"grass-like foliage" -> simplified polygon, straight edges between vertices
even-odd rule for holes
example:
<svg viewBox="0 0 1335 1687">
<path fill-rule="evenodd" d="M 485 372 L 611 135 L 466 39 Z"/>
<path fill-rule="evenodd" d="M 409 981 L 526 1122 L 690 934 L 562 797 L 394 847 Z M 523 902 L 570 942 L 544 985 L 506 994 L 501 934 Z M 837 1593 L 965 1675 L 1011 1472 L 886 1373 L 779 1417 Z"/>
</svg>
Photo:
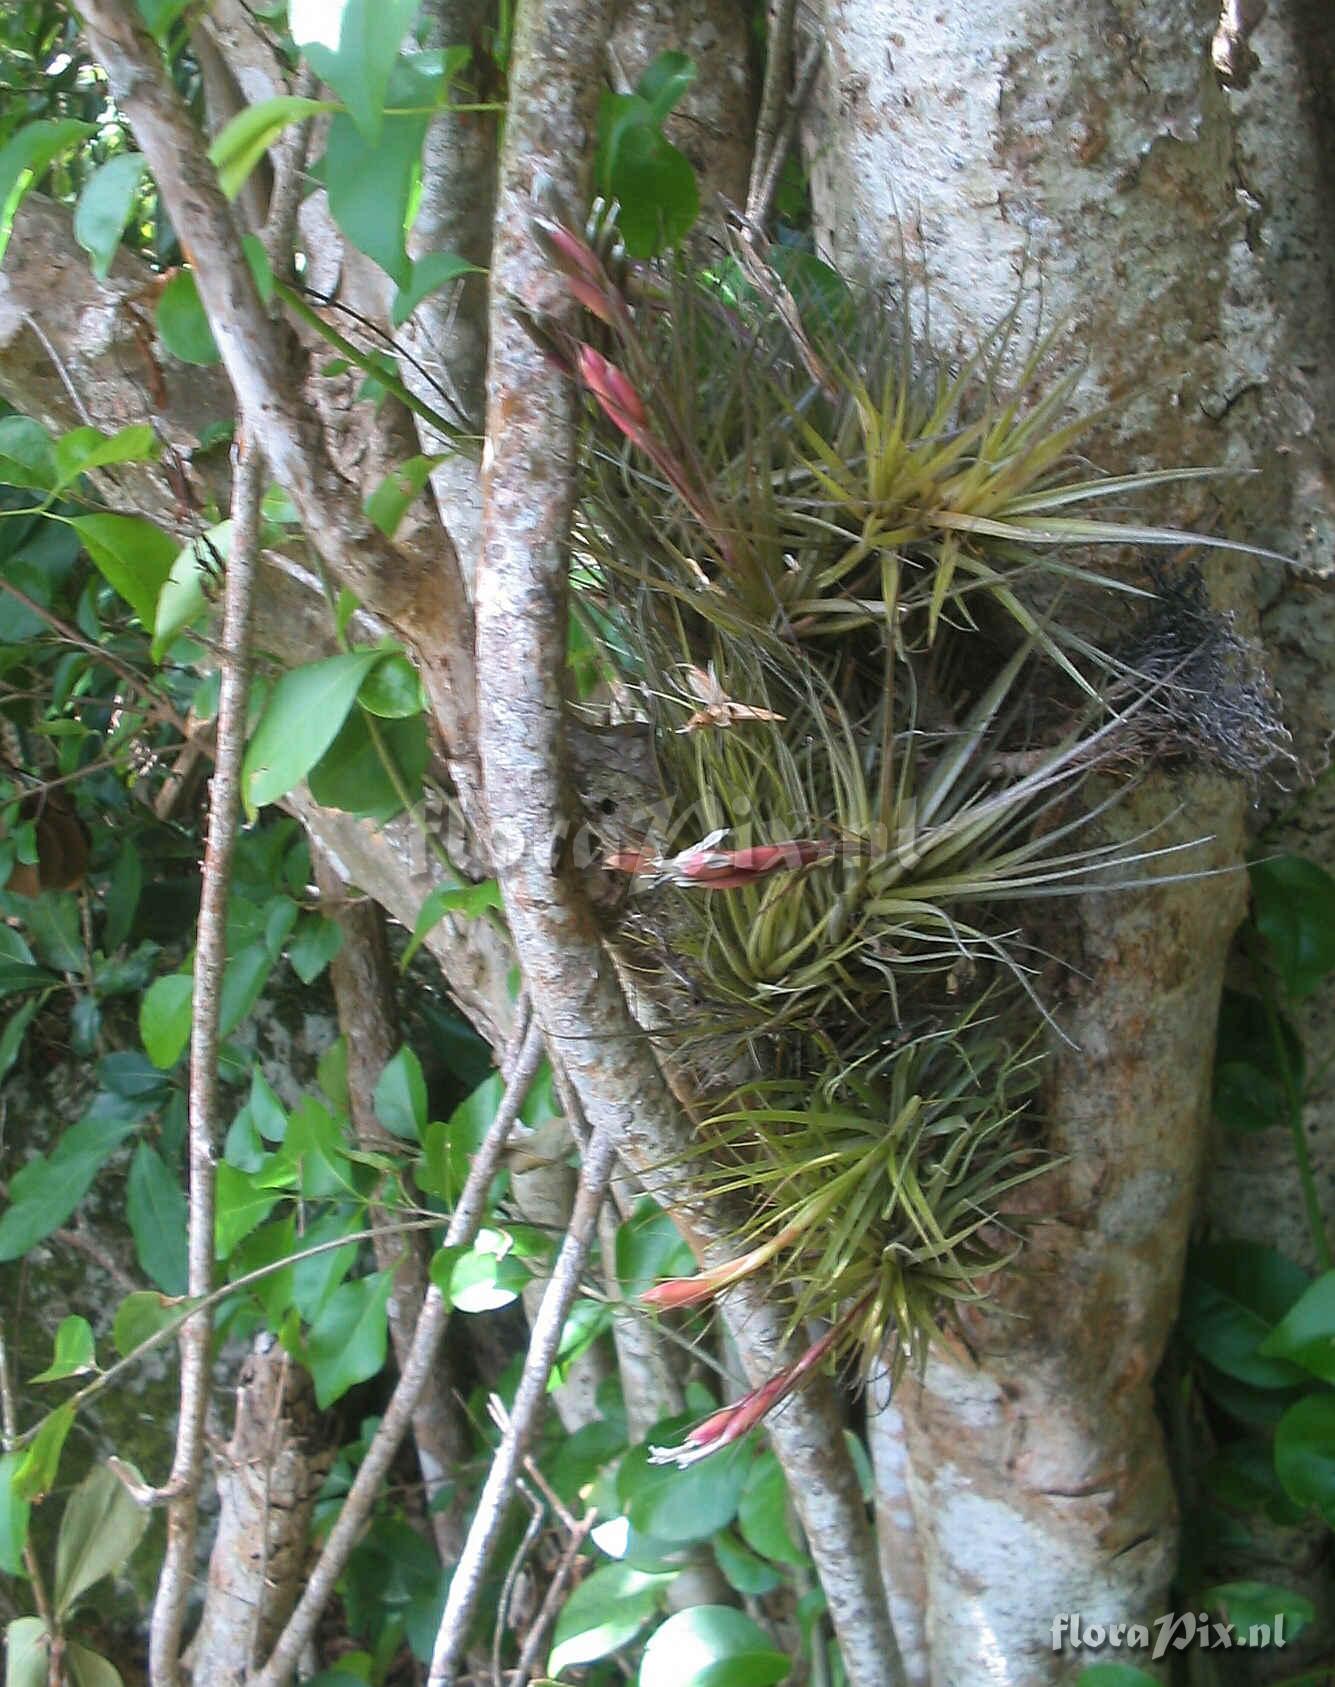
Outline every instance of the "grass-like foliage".
<svg viewBox="0 0 1335 1687">
<path fill-rule="evenodd" d="M 622 274 L 597 243 L 551 223 L 539 232 L 589 317 L 587 339 L 546 342 L 591 396 L 578 536 L 580 605 L 623 707 L 653 724 L 666 825 L 618 844 L 612 863 L 635 877 L 620 940 L 627 962 L 670 998 L 675 1041 L 701 1099 L 701 1182 L 743 1197 L 751 1214 L 734 1269 L 709 1274 L 706 1290 L 766 1264 L 789 1289 L 792 1323 L 822 1315 L 875 1366 L 920 1360 L 935 1326 L 1016 1250 L 1009 1192 L 1044 1168 L 1032 1106 L 1047 1008 L 1028 901 L 1136 879 L 1159 840 L 1100 846 L 1094 822 L 1157 753 L 1190 754 L 1253 773 L 1278 742 L 1266 692 L 1237 636 L 1207 606 L 1194 573 L 1154 574 L 1134 564 L 1142 548 L 1224 543 L 1100 516 L 1140 491 L 1209 471 L 1173 468 L 1101 479 L 1074 453 L 1095 418 L 1069 419 L 1073 379 L 1046 381 L 1044 347 L 1023 356 L 1005 322 L 959 368 L 948 365 L 913 331 L 905 302 L 853 291 L 816 259 L 738 246 L 709 270 L 684 259 Z M 1114 595 L 1128 636 L 1098 637 Z M 1115 569 L 1093 563 L 1097 545 L 1115 547 Z"/>
</svg>

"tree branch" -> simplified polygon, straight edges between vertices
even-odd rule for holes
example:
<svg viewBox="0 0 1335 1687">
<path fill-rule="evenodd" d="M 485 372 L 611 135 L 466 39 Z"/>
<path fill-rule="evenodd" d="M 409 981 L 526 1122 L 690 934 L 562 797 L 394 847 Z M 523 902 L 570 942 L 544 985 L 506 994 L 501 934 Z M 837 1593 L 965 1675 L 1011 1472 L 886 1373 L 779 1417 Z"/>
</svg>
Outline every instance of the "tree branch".
<svg viewBox="0 0 1335 1687">
<path fill-rule="evenodd" d="M 207 1298 L 213 1286 L 215 1231 L 215 1145 L 218 1132 L 218 1056 L 222 982 L 225 965 L 227 905 L 237 833 L 249 690 L 251 605 L 264 473 L 262 453 L 254 443 L 245 446 L 234 479 L 231 544 L 225 582 L 219 715 L 196 947 L 189 1070 L 189 1128 L 188 1295 Z M 209 1388 L 212 1316 L 203 1309 L 187 1320 L 180 1334 L 181 1376 L 176 1448 L 168 1484 L 167 1543 L 150 1626 L 150 1677 L 153 1687 L 176 1687 L 187 1596 L 193 1573 Z"/>
<path fill-rule="evenodd" d="M 265 1666 L 257 1673 L 250 1687 L 284 1687 L 298 1664 L 351 1553 L 360 1538 L 382 1482 L 411 1423 L 414 1410 L 431 1373 L 448 1320 L 449 1306 L 434 1282 L 427 1291 L 408 1352 L 400 1368 L 399 1379 L 323 1549 L 308 1578 L 305 1590 Z M 485 1212 L 487 1193 L 508 1137 L 541 1058 L 541 1040 L 528 1037 L 483 1145 L 473 1157 L 468 1177 L 446 1231 L 445 1246 L 466 1246 L 474 1240 Z"/>
<path fill-rule="evenodd" d="M 512 59 L 512 97 L 497 221 L 482 552 L 477 592 L 479 659 L 493 680 L 480 699 L 480 739 L 496 860 L 508 916 L 532 999 L 555 1056 L 564 1063 L 596 1138 L 614 1141 L 656 1196 L 681 1216 L 694 1194 L 683 1166 L 692 1136 L 643 1033 L 635 1023 L 578 886 L 552 854 L 568 810 L 564 780 L 563 690 L 568 539 L 573 500 L 574 395 L 550 368 L 515 316 L 512 298 L 538 317 L 568 317 L 569 305 L 529 234 L 539 176 L 573 205 L 587 196 L 587 160 L 597 92 L 596 74 L 613 9 L 595 0 L 534 0 L 523 12 Z M 858 1687 L 885 1687 L 901 1679 L 870 1530 L 843 1441 L 832 1390 L 818 1378 L 780 1413 L 772 1431 L 817 1560 L 851 1683 Z M 727 1313 L 752 1382 L 766 1380 L 784 1360 L 781 1318 L 752 1283 L 729 1296 Z M 691 1214 L 696 1246 L 727 1253 L 726 1228 L 715 1214 Z"/>
<path fill-rule="evenodd" d="M 522 1373 L 499 1447 L 494 1453 L 462 1554 L 456 1566 L 434 1647 L 429 1678 L 434 1687 L 452 1687 L 492 1551 L 497 1543 L 522 1462 L 546 1401 L 548 1381 L 568 1315 L 597 1230 L 597 1217 L 605 1197 L 616 1151 L 609 1135 L 595 1135 L 586 1154 L 571 1220 L 532 1328 Z"/>
<path fill-rule="evenodd" d="M 303 401 L 297 342 L 287 326 L 268 317 L 240 244 L 237 222 L 219 187 L 201 135 L 162 66 L 160 53 L 132 7 L 123 0 L 84 0 L 81 9 L 91 49 L 106 71 L 111 91 L 140 143 L 183 246 L 192 255 L 199 292 L 247 427 L 256 432 L 278 480 L 291 494 L 310 540 L 338 578 L 395 625 L 420 658 L 435 712 L 465 801 L 471 800 L 475 679 L 472 659 L 471 614 L 457 558 L 446 533 L 432 568 L 415 567 L 365 516 L 358 501 L 327 459 L 318 421 Z"/>
</svg>

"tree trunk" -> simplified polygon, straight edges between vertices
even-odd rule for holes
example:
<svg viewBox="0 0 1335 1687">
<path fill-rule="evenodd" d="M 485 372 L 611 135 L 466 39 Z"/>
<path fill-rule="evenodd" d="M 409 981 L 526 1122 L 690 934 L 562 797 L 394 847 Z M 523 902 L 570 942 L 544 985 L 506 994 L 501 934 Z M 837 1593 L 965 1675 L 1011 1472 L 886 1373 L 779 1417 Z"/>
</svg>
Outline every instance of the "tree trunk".
<svg viewBox="0 0 1335 1687">
<path fill-rule="evenodd" d="M 1210 61 L 1219 8 L 1194 0 L 1119 6 L 955 5 L 911 8 L 828 0 L 826 67 L 806 131 L 819 227 L 831 257 L 876 276 L 908 276 L 935 334 L 960 351 L 1021 301 L 1019 354 L 1052 327 L 1051 367 L 1083 365 L 1083 402 L 1106 407 L 1091 454 L 1105 470 L 1221 463 L 1259 476 L 1197 485 L 1158 512 L 1176 524 L 1242 536 L 1290 554 L 1309 549 L 1305 512 L 1315 466 L 1294 424 L 1310 413 L 1307 374 L 1284 357 L 1295 300 L 1261 202 L 1246 190 L 1235 112 Z M 1071 1159 L 1043 1188 L 1043 1223 L 975 1331 L 969 1357 L 941 1351 L 901 1397 L 916 1557 L 886 1559 L 893 1597 L 909 1597 L 924 1573 L 931 1683 L 1075 1680 L 1088 1659 L 1053 1644 L 1053 1619 L 1149 1621 L 1170 1608 L 1177 1512 L 1150 1389 L 1173 1316 L 1207 1131 L 1210 1055 L 1228 940 L 1244 909 L 1245 879 L 1235 871 L 1194 883 L 1081 898 L 1052 1007 L 1072 1046 L 1059 1049 L 1046 1098 L 1052 1145 Z M 1183 865 L 1194 871 L 1238 866 L 1247 791 L 1216 778 L 1159 776 L 1118 818 L 1119 828 L 1157 824 L 1156 844 L 1213 834 Z M 1207 568 L 1212 598 L 1255 626 L 1256 569 L 1231 562 Z M 905 1521 L 902 1474 L 884 1454 L 882 1510 L 898 1533 Z M 1304 155 L 1294 182 L 1311 184 L 1315 161 Z"/>
</svg>

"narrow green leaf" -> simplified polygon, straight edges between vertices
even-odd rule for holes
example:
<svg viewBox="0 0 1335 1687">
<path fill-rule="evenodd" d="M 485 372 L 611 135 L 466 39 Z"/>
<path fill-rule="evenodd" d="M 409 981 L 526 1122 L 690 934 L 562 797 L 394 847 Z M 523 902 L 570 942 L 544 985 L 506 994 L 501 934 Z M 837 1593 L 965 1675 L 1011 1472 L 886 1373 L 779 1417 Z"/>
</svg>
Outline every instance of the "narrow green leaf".
<svg viewBox="0 0 1335 1687">
<path fill-rule="evenodd" d="M 60 154 L 95 133 L 94 125 L 71 119 L 35 121 L 20 128 L 0 150 L 0 262 L 3 258 L 10 238 L 17 209 L 27 191 L 38 182 L 45 171 Z"/>
<path fill-rule="evenodd" d="M 104 281 L 135 208 L 146 168 L 146 159 L 139 153 L 124 153 L 109 159 L 90 176 L 81 190 L 74 215 L 73 230 L 76 240 L 90 255 L 94 276 Z"/>
<path fill-rule="evenodd" d="M 242 775 L 243 797 L 252 817 L 264 805 L 278 800 L 305 779 L 338 734 L 354 704 L 360 684 L 379 657 L 378 651 L 357 651 L 336 656 L 286 672 L 274 687 L 263 715 L 247 749 Z"/>
<path fill-rule="evenodd" d="M 149 1513 L 132 1499 L 119 1479 L 104 1465 L 98 1465 L 82 1480 L 67 1502 L 58 1534 L 53 1599 L 57 1616 L 66 1617 L 80 1596 L 102 1578 L 120 1573 L 137 1547 L 148 1525 Z"/>
<path fill-rule="evenodd" d="M 150 461 L 158 455 L 158 443 L 152 428 L 146 424 L 135 424 L 108 435 L 93 427 L 78 427 L 61 436 L 54 445 L 57 474 L 56 488 L 61 489 L 71 484 L 82 474 L 97 468 L 128 462 Z"/>
<path fill-rule="evenodd" d="M 20 1499 L 30 1502 L 40 1500 L 55 1483 L 64 1442 L 73 1423 L 76 1409 L 72 1402 L 66 1402 L 47 1416 L 26 1449 L 13 1479 L 13 1490 Z"/>
<path fill-rule="evenodd" d="M 218 171 L 219 183 L 227 199 L 235 199 L 244 183 L 265 153 L 283 131 L 292 124 L 322 112 L 338 109 L 334 103 L 295 96 L 276 96 L 245 108 L 226 124 L 210 146 L 208 156 Z"/>
<path fill-rule="evenodd" d="M 0 1454 L 0 1572 L 15 1578 L 25 1573 L 23 1551 L 27 1536 L 30 1509 L 28 1501 L 15 1491 L 14 1482 L 24 1455 L 14 1452 Z"/>
<path fill-rule="evenodd" d="M 220 570 L 230 554 L 231 518 L 210 527 L 205 533 L 190 540 L 176 555 L 158 597 L 154 619 L 151 652 L 154 661 L 160 662 L 176 636 L 203 615 L 208 607 L 206 585 L 216 590 L 221 587 Z"/>
<path fill-rule="evenodd" d="M 500 910 L 503 906 L 497 880 L 489 879 L 473 885 L 441 885 L 432 890 L 424 900 L 401 964 L 405 969 L 430 932 L 450 913 L 467 918 L 478 918 L 489 909 Z"/>
<path fill-rule="evenodd" d="M 397 329 L 407 322 L 421 302 L 432 293 L 468 274 L 486 273 L 456 254 L 438 250 L 411 262 L 407 280 L 397 289 L 392 306 L 392 324 Z"/>
<path fill-rule="evenodd" d="M 70 1315 L 62 1320 L 56 1331 L 53 1362 L 46 1370 L 32 1377 L 30 1381 L 37 1383 L 63 1379 L 97 1370 L 93 1332 L 87 1320 L 77 1315 Z"/>
<path fill-rule="evenodd" d="M 142 1141 L 135 1150 L 128 1181 L 126 1216 L 134 1239 L 138 1263 L 152 1282 L 167 1295 L 183 1296 L 188 1286 L 186 1248 L 188 1206 L 178 1178 L 154 1148 Z"/>
<path fill-rule="evenodd" d="M 393 538 L 408 508 L 420 496 L 433 469 L 446 460 L 443 456 L 418 455 L 408 459 L 387 474 L 366 500 L 365 511 L 370 520 L 389 538 Z"/>
</svg>

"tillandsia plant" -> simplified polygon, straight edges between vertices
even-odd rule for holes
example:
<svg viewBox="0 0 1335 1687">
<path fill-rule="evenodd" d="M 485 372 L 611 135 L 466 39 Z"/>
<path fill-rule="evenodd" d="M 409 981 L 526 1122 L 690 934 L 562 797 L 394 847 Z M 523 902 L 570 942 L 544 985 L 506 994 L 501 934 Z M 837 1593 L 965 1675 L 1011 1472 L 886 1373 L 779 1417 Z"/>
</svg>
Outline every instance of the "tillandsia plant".
<svg viewBox="0 0 1335 1687">
<path fill-rule="evenodd" d="M 692 1460 L 739 1435 L 831 1353 L 860 1349 L 864 1374 L 921 1363 L 932 1334 L 1018 1250 L 1015 1188 L 1050 1165 L 1033 1108 L 1040 1079 L 1047 957 L 1024 907 L 1035 899 L 1135 884 L 1138 862 L 1172 851 L 1152 837 L 1110 845 L 1090 841 L 1094 824 L 1155 756 L 1188 754 L 1252 778 L 1284 745 L 1268 690 L 1243 641 L 1207 604 L 1197 568 L 1128 569 L 1127 549 L 1226 543 L 1079 513 L 1206 470 L 1173 468 L 1101 480 L 1073 452 L 1096 418 L 1067 419 L 1074 378 L 1043 386 L 1044 348 L 1018 356 L 1011 320 L 954 370 L 915 334 L 905 300 L 853 289 L 808 253 L 763 250 L 746 232 L 711 267 L 690 256 L 628 266 L 606 220 L 583 233 L 551 220 L 538 233 L 589 321 L 583 340 L 532 327 L 590 398 L 577 552 L 578 610 L 602 656 L 618 708 L 652 728 L 661 785 L 652 828 L 611 838 L 603 865 L 631 889 L 618 936 L 623 964 L 643 991 L 670 999 L 671 1053 L 701 1117 L 701 1184 L 743 1198 L 750 1213 L 732 1261 L 649 1291 L 651 1307 L 697 1304 L 765 1265 L 787 1289 L 792 1328 L 820 1318 L 827 1330 L 799 1363 L 705 1426 L 675 1456 Z M 1113 598 L 1134 606 L 1131 632 L 1111 641 L 1099 632 Z M 1095 545 L 1119 547 L 1115 572 L 1092 563 Z"/>
</svg>

